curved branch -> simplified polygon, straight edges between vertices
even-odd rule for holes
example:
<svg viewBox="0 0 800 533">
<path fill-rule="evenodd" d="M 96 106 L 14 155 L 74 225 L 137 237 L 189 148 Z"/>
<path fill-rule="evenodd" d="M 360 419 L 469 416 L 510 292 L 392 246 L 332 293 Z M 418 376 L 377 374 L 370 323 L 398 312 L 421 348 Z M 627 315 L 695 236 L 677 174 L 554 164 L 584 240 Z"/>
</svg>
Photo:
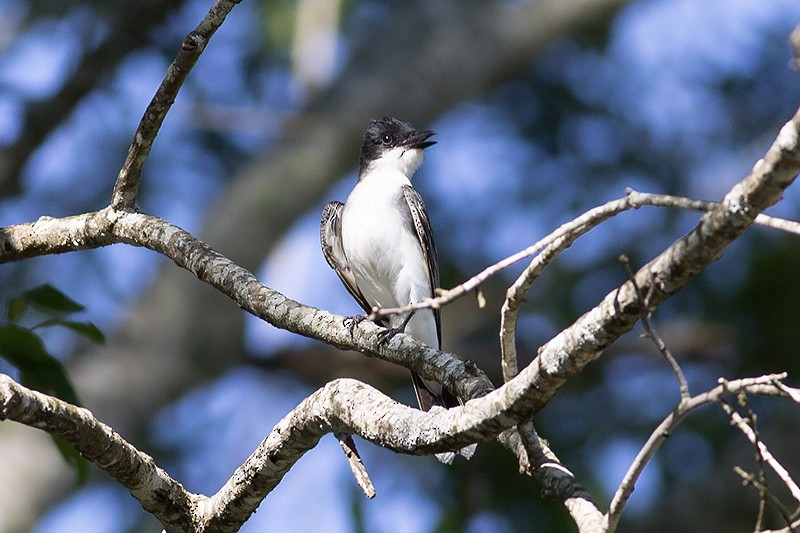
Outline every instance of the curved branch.
<svg viewBox="0 0 800 533">
<path fill-rule="evenodd" d="M 516 324 L 519 309 L 524 301 L 524 296 L 541 273 L 555 258 L 561 252 L 572 245 L 576 239 L 611 217 L 635 207 L 629 200 L 625 197 L 591 209 L 577 218 L 563 225 L 525 250 L 532 254 L 542 250 L 533 260 L 507 291 L 505 300 L 501 310 L 500 338 L 501 342 L 501 358 L 504 380 L 507 381 L 515 376 L 518 372 L 515 338 Z"/>
<path fill-rule="evenodd" d="M 607 532 L 612 533 L 616 530 L 623 509 L 634 489 L 636 481 L 639 477 L 647 463 L 685 417 L 695 410 L 711 403 L 715 403 L 726 396 L 743 391 L 753 394 L 789 397 L 777 384 L 786 377 L 786 373 L 729 381 L 720 380 L 720 384 L 711 390 L 687 399 L 682 399 L 678 406 L 657 426 L 635 458 L 624 477 L 612 500 L 607 517 L 608 523 Z"/>
<path fill-rule="evenodd" d="M 150 457 L 134 448 L 109 427 L 97 420 L 89 411 L 19 385 L 6 375 L 0 374 L 0 419 L 13 420 L 62 437 L 127 488 L 142 505 L 172 531 L 237 531 L 263 500 L 279 483 L 288 470 L 327 433 L 351 433 L 396 452 L 419 455 L 456 450 L 467 444 L 492 438 L 500 431 L 519 421 L 505 414 L 509 399 L 500 390 L 455 409 L 424 412 L 398 403 L 371 387 L 352 379 L 336 379 L 309 396 L 283 418 L 245 462 L 212 498 L 190 493 L 157 466 Z"/>
<path fill-rule="evenodd" d="M 91 412 L 58 399 L 27 388 L 18 384 L 5 374 L 0 374 L 0 420 L 12 420 L 61 437 L 72 444 L 86 458 L 96 464 L 129 490 L 145 509 L 163 521 L 163 517 L 171 516 L 180 531 L 191 531 L 192 516 L 191 509 L 196 503 L 196 496 L 186 491 L 182 486 L 156 465 L 152 458 L 132 446 L 111 428 L 96 419 Z"/>
</svg>

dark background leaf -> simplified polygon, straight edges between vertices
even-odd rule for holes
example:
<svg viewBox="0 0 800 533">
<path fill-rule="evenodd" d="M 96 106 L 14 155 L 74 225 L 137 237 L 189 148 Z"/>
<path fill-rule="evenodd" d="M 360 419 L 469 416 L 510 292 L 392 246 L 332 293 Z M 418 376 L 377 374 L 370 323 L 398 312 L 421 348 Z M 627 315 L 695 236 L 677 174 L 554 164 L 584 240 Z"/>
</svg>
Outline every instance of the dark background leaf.
<svg viewBox="0 0 800 533">
<path fill-rule="evenodd" d="M 31 304 L 44 311 L 48 311 L 58 313 L 69 313 L 82 311 L 86 308 L 72 299 L 48 283 L 27 291 L 20 296 Z"/>
</svg>

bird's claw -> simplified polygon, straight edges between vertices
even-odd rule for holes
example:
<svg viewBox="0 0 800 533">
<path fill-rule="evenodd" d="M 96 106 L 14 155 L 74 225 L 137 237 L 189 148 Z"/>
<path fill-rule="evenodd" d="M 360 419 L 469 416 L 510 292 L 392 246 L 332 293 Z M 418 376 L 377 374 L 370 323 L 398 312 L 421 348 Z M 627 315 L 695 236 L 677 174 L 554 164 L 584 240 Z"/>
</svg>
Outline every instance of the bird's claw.
<svg viewBox="0 0 800 533">
<path fill-rule="evenodd" d="M 411 311 L 405 318 L 399 327 L 387 328 L 377 333 L 378 337 L 378 345 L 383 345 L 387 343 L 395 336 L 400 333 L 404 333 L 407 326 L 412 317 L 414 316 L 415 312 Z"/>
<path fill-rule="evenodd" d="M 395 328 L 388 328 L 380 331 L 376 334 L 378 338 L 378 345 L 385 345 L 393 338 L 398 334 L 404 332 L 405 327 L 397 327 Z"/>
<path fill-rule="evenodd" d="M 351 338 L 355 337 L 354 336 L 354 331 L 357 326 L 363 321 L 367 319 L 367 317 L 363 315 L 356 315 L 352 316 L 345 317 L 343 321 L 343 325 L 348 328 Z"/>
</svg>

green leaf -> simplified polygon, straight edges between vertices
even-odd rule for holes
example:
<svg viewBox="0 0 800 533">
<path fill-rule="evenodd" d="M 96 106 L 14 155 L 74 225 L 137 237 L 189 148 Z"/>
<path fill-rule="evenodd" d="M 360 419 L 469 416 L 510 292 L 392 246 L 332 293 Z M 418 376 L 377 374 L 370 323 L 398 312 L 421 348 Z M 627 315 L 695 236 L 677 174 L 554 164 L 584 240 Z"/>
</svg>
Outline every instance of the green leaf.
<svg viewBox="0 0 800 533">
<path fill-rule="evenodd" d="M 78 312 L 84 310 L 84 306 L 76 302 L 54 287 L 48 284 L 45 284 L 25 292 L 20 297 L 25 299 L 31 304 L 43 310 L 59 313 L 69 313 Z"/>
<path fill-rule="evenodd" d="M 10 299 L 7 305 L 7 316 L 10 322 L 17 322 L 24 314 L 28 308 L 28 302 L 25 298 L 21 297 L 16 297 L 11 299 Z"/>
<path fill-rule="evenodd" d="M 20 370 L 22 383 L 29 387 L 44 393 L 53 395 L 68 402 L 78 405 L 79 401 L 72 385 L 61 362 L 48 353 L 42 341 L 32 330 L 12 324 L 0 325 L 0 355 Z"/>
<path fill-rule="evenodd" d="M 0 355 L 10 362 L 13 365 L 21 369 L 30 365 L 36 362 L 46 362 L 49 356 L 41 339 L 33 332 L 29 329 L 13 324 L 0 324 Z"/>
<path fill-rule="evenodd" d="M 98 343 L 103 343 L 105 339 L 104 335 L 100 329 L 91 322 L 85 322 L 65 320 L 59 320 L 54 323 L 56 324 L 68 328 Z"/>
<path fill-rule="evenodd" d="M 81 311 L 85 308 L 50 285 L 42 285 L 8 301 L 7 309 L 8 324 L 0 324 L 0 356 L 19 369 L 22 383 L 31 388 L 57 397 L 78 406 L 79 400 L 61 362 L 48 353 L 44 343 L 34 330 L 16 324 L 22 317 L 31 305 L 51 315 L 63 315 Z M 57 448 L 66 462 L 76 468 L 78 484 L 84 484 L 88 476 L 89 464 L 74 447 L 61 437 L 51 436 Z M 93 323 L 67 320 L 56 317 L 41 322 L 38 327 L 45 327 L 57 325 L 68 328 L 97 342 L 104 342 L 104 335 Z"/>
</svg>

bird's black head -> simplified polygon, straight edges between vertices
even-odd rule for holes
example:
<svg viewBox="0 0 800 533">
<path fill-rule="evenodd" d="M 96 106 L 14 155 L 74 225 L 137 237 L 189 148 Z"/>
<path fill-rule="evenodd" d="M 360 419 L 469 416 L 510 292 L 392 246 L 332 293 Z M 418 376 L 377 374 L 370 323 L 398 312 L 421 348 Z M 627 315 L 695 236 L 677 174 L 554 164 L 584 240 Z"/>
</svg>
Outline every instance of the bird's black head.
<svg viewBox="0 0 800 533">
<path fill-rule="evenodd" d="M 398 148 L 403 149 L 397 153 L 400 158 L 407 150 L 423 150 L 437 142 L 428 140 L 435 132 L 430 130 L 418 131 L 409 123 L 392 117 L 384 117 L 379 119 L 372 120 L 364 135 L 360 158 L 360 173 L 364 173 L 371 163 L 378 160 L 392 150 Z"/>
</svg>

